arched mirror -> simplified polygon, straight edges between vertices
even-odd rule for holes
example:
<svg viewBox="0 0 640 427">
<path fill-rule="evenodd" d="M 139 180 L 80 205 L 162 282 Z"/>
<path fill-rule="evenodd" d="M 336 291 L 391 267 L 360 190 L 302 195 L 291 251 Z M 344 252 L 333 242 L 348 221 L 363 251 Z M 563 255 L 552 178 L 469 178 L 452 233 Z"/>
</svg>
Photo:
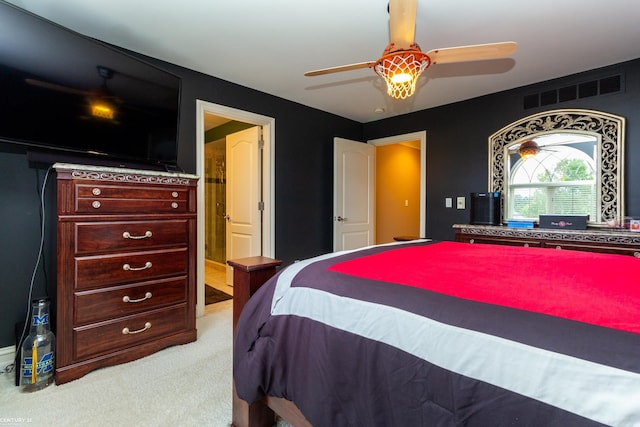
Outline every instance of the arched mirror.
<svg viewBox="0 0 640 427">
<path fill-rule="evenodd" d="M 624 220 L 623 150 L 624 146 L 624 118 L 606 113 L 588 110 L 554 110 L 533 115 L 510 124 L 489 137 L 489 191 L 503 194 L 503 221 L 514 218 L 538 219 L 539 214 L 589 214 L 589 226 L 619 226 Z"/>
</svg>

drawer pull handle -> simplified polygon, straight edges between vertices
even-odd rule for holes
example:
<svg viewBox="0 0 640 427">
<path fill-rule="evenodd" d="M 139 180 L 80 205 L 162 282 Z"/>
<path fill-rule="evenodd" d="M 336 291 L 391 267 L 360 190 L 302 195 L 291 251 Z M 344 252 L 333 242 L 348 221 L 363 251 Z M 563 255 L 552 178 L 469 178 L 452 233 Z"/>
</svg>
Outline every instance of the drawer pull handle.
<svg viewBox="0 0 640 427">
<path fill-rule="evenodd" d="M 152 233 L 151 231 L 147 231 L 143 234 L 145 235 L 137 236 L 132 235 L 128 232 L 126 230 L 123 234 L 123 237 L 126 239 L 138 240 L 147 238 L 152 237 Z"/>
<path fill-rule="evenodd" d="M 173 193 L 172 191 L 172 197 L 177 198 L 179 196 L 178 192 L 174 191 Z"/>
<path fill-rule="evenodd" d="M 559 245 L 558 245 L 554 248 L 557 250 L 561 250 L 563 248 Z"/>
<path fill-rule="evenodd" d="M 176 202 L 172 202 L 171 205 L 171 206 L 173 209 L 177 209 L 179 206 L 180 205 Z"/>
<path fill-rule="evenodd" d="M 98 196 L 102 193 L 101 192 L 100 188 L 93 188 L 92 190 L 92 194 L 96 196 Z"/>
<path fill-rule="evenodd" d="M 476 242 L 475 241 L 474 239 L 470 239 L 469 242 L 470 243 L 472 244 Z"/>
<path fill-rule="evenodd" d="M 633 256 L 637 258 L 640 258 L 640 252 L 634 252 Z"/>
<path fill-rule="evenodd" d="M 92 207 L 95 209 L 97 209 L 101 207 L 101 203 L 98 201 L 93 201 L 92 203 Z"/>
<path fill-rule="evenodd" d="M 150 292 L 146 292 L 145 296 L 143 298 L 137 299 L 132 299 L 128 296 L 125 296 L 122 298 L 123 302 L 128 303 L 138 303 L 146 300 L 151 298 L 152 297 L 152 293 Z"/>
<path fill-rule="evenodd" d="M 132 331 L 128 328 L 126 327 L 122 330 L 122 334 L 125 335 L 131 334 L 135 334 L 143 332 L 151 328 L 151 326 L 152 326 L 150 322 L 146 322 L 144 326 L 144 328 L 138 330 Z"/>
<path fill-rule="evenodd" d="M 152 263 L 148 261 L 147 261 L 143 267 L 131 267 L 130 264 L 124 264 L 122 268 L 126 271 L 139 271 L 151 268 L 152 267 Z"/>
</svg>

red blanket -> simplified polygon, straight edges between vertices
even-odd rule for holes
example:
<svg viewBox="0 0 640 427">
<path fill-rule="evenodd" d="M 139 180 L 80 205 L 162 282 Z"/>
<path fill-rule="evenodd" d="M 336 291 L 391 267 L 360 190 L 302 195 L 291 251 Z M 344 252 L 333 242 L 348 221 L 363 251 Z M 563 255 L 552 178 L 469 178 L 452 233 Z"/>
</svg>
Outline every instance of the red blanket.
<svg viewBox="0 0 640 427">
<path fill-rule="evenodd" d="M 461 298 L 541 313 L 611 328 L 640 333 L 640 260 L 627 256 L 536 248 L 527 248 L 448 242 L 443 242 L 432 245 L 402 248 L 356 259 L 333 265 L 330 270 L 354 276 L 411 286 Z"/>
</svg>

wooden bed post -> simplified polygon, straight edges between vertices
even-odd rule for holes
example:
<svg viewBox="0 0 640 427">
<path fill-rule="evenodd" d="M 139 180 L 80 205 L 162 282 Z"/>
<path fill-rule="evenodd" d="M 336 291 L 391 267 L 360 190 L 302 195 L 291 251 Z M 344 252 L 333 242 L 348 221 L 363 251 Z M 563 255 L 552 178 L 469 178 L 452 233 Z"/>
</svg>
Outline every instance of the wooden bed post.
<svg viewBox="0 0 640 427">
<path fill-rule="evenodd" d="M 234 291 L 233 300 L 233 328 L 234 334 L 241 311 L 251 296 L 270 278 L 276 273 L 276 268 L 281 265 L 282 261 L 260 256 L 251 257 L 226 261 L 234 269 L 233 278 Z M 262 401 L 255 402 L 250 405 L 237 396 L 234 384 L 233 388 L 232 417 L 232 427 L 272 427 L 275 423 L 275 413 Z"/>
</svg>

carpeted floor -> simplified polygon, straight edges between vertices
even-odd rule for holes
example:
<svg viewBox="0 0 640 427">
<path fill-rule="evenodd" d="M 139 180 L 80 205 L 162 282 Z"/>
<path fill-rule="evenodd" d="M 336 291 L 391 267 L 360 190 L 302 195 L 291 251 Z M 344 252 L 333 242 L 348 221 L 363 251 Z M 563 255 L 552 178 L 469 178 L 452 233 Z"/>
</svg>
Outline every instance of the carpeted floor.
<svg viewBox="0 0 640 427">
<path fill-rule="evenodd" d="M 215 304 L 216 303 L 227 300 L 232 299 L 232 296 L 222 291 L 211 286 L 205 284 L 205 305 Z"/>
<path fill-rule="evenodd" d="M 232 301 L 227 301 L 207 307 L 207 315 L 197 319 L 198 339 L 193 343 L 171 347 L 147 357 L 128 363 L 96 370 L 77 380 L 59 386 L 53 385 L 33 393 L 21 393 L 13 382 L 13 374 L 0 374 L 0 425 L 27 425 L 35 427 L 74 427 L 78 426 L 107 427 L 115 426 L 132 427 L 181 426 L 228 427 L 231 420 L 231 385 Z"/>
</svg>

